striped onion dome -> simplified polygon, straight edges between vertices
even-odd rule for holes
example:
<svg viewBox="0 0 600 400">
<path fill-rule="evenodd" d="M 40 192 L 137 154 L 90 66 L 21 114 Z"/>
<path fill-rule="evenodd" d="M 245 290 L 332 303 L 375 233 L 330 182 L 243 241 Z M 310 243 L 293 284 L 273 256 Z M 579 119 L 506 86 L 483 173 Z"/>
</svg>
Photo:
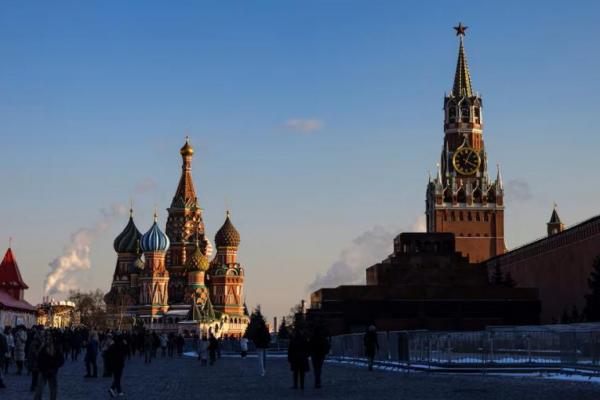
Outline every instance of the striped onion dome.
<svg viewBox="0 0 600 400">
<path fill-rule="evenodd" d="M 194 251 L 186 261 L 186 269 L 189 271 L 208 271 L 210 264 L 208 257 L 201 251 L 198 241 L 196 241 L 196 245 Z"/>
<path fill-rule="evenodd" d="M 238 247 L 240 243 L 240 235 L 236 228 L 233 225 L 230 219 L 230 212 L 227 210 L 226 219 L 222 227 L 218 231 L 215 236 L 215 243 L 217 247 Z"/>
<path fill-rule="evenodd" d="M 129 220 L 127 224 L 123 230 L 115 239 L 113 243 L 113 247 L 117 253 L 135 253 L 137 246 L 137 241 L 141 238 L 141 234 L 137 228 L 133 220 L 133 212 L 130 208 L 130 216 Z"/>
<path fill-rule="evenodd" d="M 140 242 L 141 248 L 143 252 L 150 252 L 161 251 L 166 252 L 170 246 L 170 242 L 168 237 L 162 232 L 158 226 L 157 221 L 157 215 L 155 214 L 154 218 L 154 222 L 150 229 L 142 236 Z"/>
</svg>

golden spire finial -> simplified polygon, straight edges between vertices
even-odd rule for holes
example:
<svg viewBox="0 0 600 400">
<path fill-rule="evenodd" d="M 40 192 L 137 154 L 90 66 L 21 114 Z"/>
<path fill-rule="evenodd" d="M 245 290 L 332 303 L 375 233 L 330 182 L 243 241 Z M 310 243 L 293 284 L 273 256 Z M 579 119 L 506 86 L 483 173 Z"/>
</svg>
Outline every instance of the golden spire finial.
<svg viewBox="0 0 600 400">
<path fill-rule="evenodd" d="M 154 215 L 153 213 L 154 222 L 156 223 L 158 219 L 157 206 L 155 206 L 154 209 Z"/>
<path fill-rule="evenodd" d="M 130 202 L 129 217 L 132 218 L 133 216 L 133 200 L 134 199 L 130 198 Z"/>
</svg>

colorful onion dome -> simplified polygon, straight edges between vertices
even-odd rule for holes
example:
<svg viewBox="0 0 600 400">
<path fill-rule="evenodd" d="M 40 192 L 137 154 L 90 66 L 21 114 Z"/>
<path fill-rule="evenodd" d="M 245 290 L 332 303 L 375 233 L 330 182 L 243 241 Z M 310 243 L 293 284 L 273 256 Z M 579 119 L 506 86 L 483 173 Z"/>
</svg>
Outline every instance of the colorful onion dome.
<svg viewBox="0 0 600 400">
<path fill-rule="evenodd" d="M 238 247 L 240 243 L 240 237 L 239 233 L 233 225 L 230 219 L 230 212 L 227 210 L 226 219 L 222 227 L 218 231 L 215 236 L 215 242 L 217 247 Z"/>
<path fill-rule="evenodd" d="M 150 252 L 161 251 L 166 252 L 170 245 L 170 241 L 168 237 L 162 232 L 158 226 L 157 221 L 157 216 L 155 212 L 154 218 L 154 222 L 150 229 L 142 236 L 140 242 L 141 248 L 143 252 Z"/>
<path fill-rule="evenodd" d="M 186 141 L 184 145 L 180 150 L 180 154 L 183 156 L 191 156 L 194 154 L 194 150 L 192 146 L 190 145 L 189 141 L 189 137 L 186 136 Z"/>
<path fill-rule="evenodd" d="M 141 234 L 137 228 L 133 220 L 133 211 L 134 210 L 130 209 L 130 215 L 129 220 L 127 224 L 123 230 L 115 239 L 113 244 L 114 248 L 117 253 L 132 253 L 136 252 L 137 241 L 141 238 Z"/>
<path fill-rule="evenodd" d="M 196 242 L 195 249 L 188 259 L 186 261 L 186 269 L 189 271 L 208 271 L 210 264 L 208 257 L 201 251 L 198 240 Z"/>
</svg>

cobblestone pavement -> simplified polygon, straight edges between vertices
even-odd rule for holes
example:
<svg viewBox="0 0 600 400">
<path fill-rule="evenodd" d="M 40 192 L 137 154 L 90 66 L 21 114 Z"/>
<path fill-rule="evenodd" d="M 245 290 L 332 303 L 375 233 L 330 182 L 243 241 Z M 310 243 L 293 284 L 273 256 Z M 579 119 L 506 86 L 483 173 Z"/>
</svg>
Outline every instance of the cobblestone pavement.
<svg viewBox="0 0 600 400">
<path fill-rule="evenodd" d="M 257 377 L 256 358 L 222 357 L 215 366 L 202 366 L 193 358 L 155 359 L 151 365 L 146 365 L 137 356 L 126 364 L 123 382 L 124 399 L 146 400 L 161 399 L 242 399 L 259 400 L 297 398 L 314 399 L 450 399 L 544 399 L 600 399 L 600 384 L 587 382 L 568 382 L 526 377 L 513 377 L 469 375 L 437 375 L 422 373 L 406 373 L 380 371 L 370 372 L 358 367 L 326 364 L 324 370 L 324 388 L 317 390 L 312 387 L 312 376 L 308 374 L 306 389 L 302 392 L 292 390 L 290 373 L 285 358 L 268 359 L 266 377 Z M 74 363 L 68 361 L 59 374 L 59 399 L 108 399 L 109 378 L 83 379 L 84 369 L 82 362 Z M 18 377 L 10 373 L 6 380 L 9 388 L 0 390 L 0 400 L 30 399 L 34 397 L 27 391 L 29 377 Z"/>
</svg>

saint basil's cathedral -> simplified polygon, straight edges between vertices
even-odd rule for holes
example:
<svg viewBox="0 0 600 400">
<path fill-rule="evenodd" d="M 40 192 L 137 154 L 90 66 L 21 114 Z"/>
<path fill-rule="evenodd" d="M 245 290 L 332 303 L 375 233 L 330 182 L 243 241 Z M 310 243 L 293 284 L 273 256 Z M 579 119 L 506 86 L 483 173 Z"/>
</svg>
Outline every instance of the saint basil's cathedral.
<svg viewBox="0 0 600 400">
<path fill-rule="evenodd" d="M 141 323 L 152 330 L 206 333 L 211 332 L 219 337 L 240 337 L 244 332 L 250 318 L 244 303 L 244 269 L 237 259 L 237 252 L 240 242 L 240 235 L 232 223 L 229 210 L 222 226 L 215 235 L 216 256 L 210 260 L 214 248 L 206 234 L 200 206 L 196 195 L 191 173 L 191 166 L 194 150 L 187 139 L 180 151 L 182 158 L 182 171 L 178 186 L 168 211 L 168 216 L 164 233 L 159 226 L 157 213 L 150 229 L 142 235 L 136 227 L 131 209 L 129 220 L 124 229 L 114 240 L 114 248 L 117 254 L 117 260 L 111 288 L 105 297 L 110 323 L 114 328 L 122 328 Z"/>
</svg>

